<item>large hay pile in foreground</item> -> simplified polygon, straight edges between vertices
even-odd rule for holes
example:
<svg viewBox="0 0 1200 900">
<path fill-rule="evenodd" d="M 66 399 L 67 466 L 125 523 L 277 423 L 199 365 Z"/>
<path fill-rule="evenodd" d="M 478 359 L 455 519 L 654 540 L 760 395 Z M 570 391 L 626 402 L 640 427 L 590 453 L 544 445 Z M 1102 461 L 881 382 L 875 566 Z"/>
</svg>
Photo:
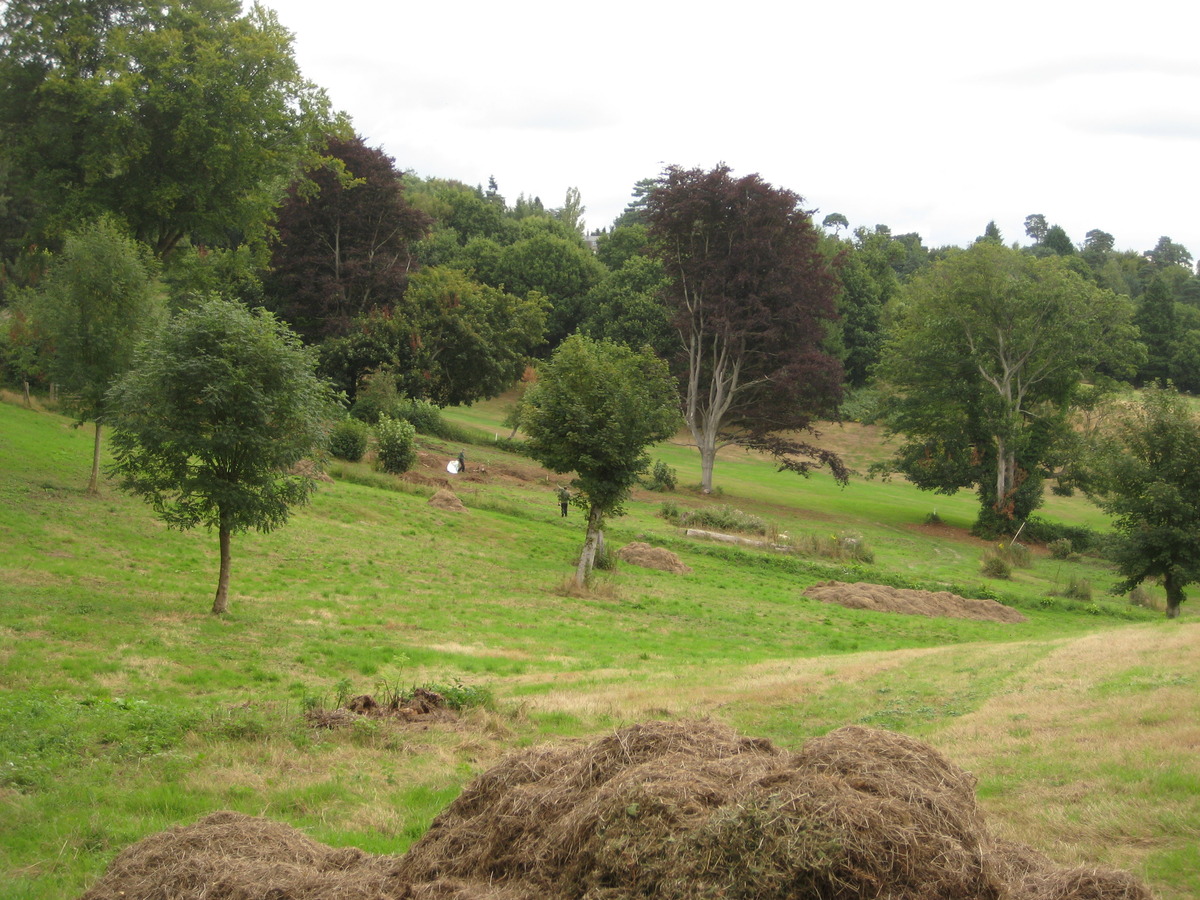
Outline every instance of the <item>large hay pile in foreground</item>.
<svg viewBox="0 0 1200 900">
<path fill-rule="evenodd" d="M 927 745 L 902 735 L 852 725 L 811 741 L 794 754 L 707 721 L 635 725 L 590 744 L 574 742 L 535 748 L 513 755 L 472 782 L 405 857 L 372 857 L 355 851 L 326 849 L 283 826 L 224 812 L 150 838 L 122 853 L 84 900 L 251 900 L 344 900 L 428 897 L 499 900 L 614 900 L 722 897 L 731 900 L 848 900 L 854 898 L 974 900 L 1149 900 L 1149 891 L 1129 874 L 1102 870 L 1062 869 L 1028 848 L 992 840 L 974 800 L 975 780 Z"/>
</svg>

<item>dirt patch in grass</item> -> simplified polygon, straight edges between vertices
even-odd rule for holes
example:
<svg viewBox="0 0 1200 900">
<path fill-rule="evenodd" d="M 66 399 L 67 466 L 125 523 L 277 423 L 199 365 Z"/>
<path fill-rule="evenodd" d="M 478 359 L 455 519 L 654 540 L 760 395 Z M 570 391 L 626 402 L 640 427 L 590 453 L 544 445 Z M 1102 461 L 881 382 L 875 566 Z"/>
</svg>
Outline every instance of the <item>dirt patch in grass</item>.
<svg viewBox="0 0 1200 900">
<path fill-rule="evenodd" d="M 933 617 L 946 617 L 1007 623 L 1020 623 L 1028 621 L 1024 615 L 993 600 L 965 598 L 946 591 L 934 592 L 863 583 L 850 584 L 836 581 L 815 584 L 804 591 L 805 596 L 827 603 L 833 603 L 847 608 Z"/>
<path fill-rule="evenodd" d="M 994 546 L 994 542 L 988 541 L 971 534 L 968 530 L 943 523 L 934 523 L 927 522 L 909 524 L 909 528 L 926 536 L 961 543 L 980 548 Z"/>
<path fill-rule="evenodd" d="M 794 897 L 1017 900 L 1150 900 L 1149 890 L 1128 873 L 1091 868 L 1063 869 L 1023 845 L 993 839 L 975 800 L 975 779 L 929 746 L 906 736 L 854 725 L 811 740 L 795 754 L 706 720 L 638 724 L 592 742 L 563 742 L 514 753 L 473 781 L 405 856 L 371 856 L 355 849 L 327 848 L 284 825 L 225 811 L 151 837 L 123 851 L 83 900 L 280 897 L 291 900 L 444 897 L 519 900 L 601 897 L 611 900 L 721 896 L 734 900 L 781 900 Z"/>
<path fill-rule="evenodd" d="M 410 694 L 399 696 L 380 702 L 374 696 L 365 694 L 353 697 L 343 706 L 333 710 L 317 708 L 307 711 L 305 717 L 310 724 L 323 728 L 334 728 L 350 726 L 360 719 L 384 719 L 407 722 L 455 721 L 457 717 L 441 694 L 422 688 L 415 688 Z"/>
</svg>

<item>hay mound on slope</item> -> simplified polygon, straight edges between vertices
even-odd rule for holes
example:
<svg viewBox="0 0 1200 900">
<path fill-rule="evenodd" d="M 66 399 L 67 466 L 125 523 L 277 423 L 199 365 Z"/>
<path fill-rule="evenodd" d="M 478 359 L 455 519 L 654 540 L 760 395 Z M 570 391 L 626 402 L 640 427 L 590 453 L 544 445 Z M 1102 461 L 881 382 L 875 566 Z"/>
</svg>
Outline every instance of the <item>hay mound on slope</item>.
<svg viewBox="0 0 1200 900">
<path fill-rule="evenodd" d="M 441 488 L 427 501 L 429 505 L 439 509 L 457 512 L 467 512 L 466 508 L 459 498 L 450 490 L 446 488 Z"/>
<path fill-rule="evenodd" d="M 854 725 L 810 741 L 794 754 L 710 722 L 684 722 L 636 725 L 589 744 L 574 741 L 517 752 L 473 781 L 405 857 L 370 857 L 357 851 L 325 849 L 286 827 L 227 813 L 208 817 L 190 829 L 174 829 L 127 849 L 83 900 L 251 900 L 454 898 L 465 900 L 616 900 L 723 897 L 729 900 L 844 900 L 886 897 L 895 900 L 1150 900 L 1149 890 L 1127 873 L 1083 869 L 1061 870 L 1027 847 L 992 841 L 974 800 L 975 779 L 919 740 Z"/>
<path fill-rule="evenodd" d="M 664 548 L 656 548 L 647 543 L 634 541 L 624 546 L 617 553 L 618 557 L 623 561 L 632 565 L 664 571 L 674 574 L 687 574 L 691 572 L 691 568 L 685 565 L 677 554 Z"/>
<path fill-rule="evenodd" d="M 849 584 L 836 581 L 817 583 L 804 591 L 804 595 L 823 602 L 841 605 L 848 608 L 934 617 L 948 617 L 1008 623 L 1021 623 L 1028 620 L 1024 615 L 1011 608 L 992 600 L 965 598 L 947 591 L 931 592 L 864 583 Z"/>
</svg>

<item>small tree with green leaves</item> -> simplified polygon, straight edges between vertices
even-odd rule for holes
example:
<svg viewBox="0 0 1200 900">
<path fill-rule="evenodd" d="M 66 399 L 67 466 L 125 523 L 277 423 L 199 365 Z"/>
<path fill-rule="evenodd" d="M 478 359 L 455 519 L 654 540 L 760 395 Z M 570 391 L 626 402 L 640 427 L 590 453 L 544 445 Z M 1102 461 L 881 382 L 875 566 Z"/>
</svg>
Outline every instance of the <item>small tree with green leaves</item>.
<svg viewBox="0 0 1200 900">
<path fill-rule="evenodd" d="M 1124 579 L 1114 590 L 1130 591 L 1148 579 L 1160 579 L 1167 593 L 1167 618 L 1178 618 L 1187 585 L 1200 581 L 1200 430 L 1200 420 L 1173 389 L 1154 386 L 1146 390 L 1140 403 L 1123 411 L 1106 437 L 1099 440 L 1087 467 L 1085 489 L 1113 519 L 1118 538 L 1110 553 Z"/>
<path fill-rule="evenodd" d="M 62 252 L 53 261 L 48 277 L 33 299 L 34 326 L 44 334 L 52 352 L 47 362 L 50 376 L 59 386 L 66 405 L 80 423 L 95 423 L 92 467 L 87 493 L 97 494 L 102 427 L 106 414 L 106 393 L 114 380 L 129 368 L 137 341 L 160 320 L 165 308 L 152 289 L 152 264 L 147 250 L 125 234 L 112 220 L 104 218 L 69 233 Z"/>
<path fill-rule="evenodd" d="M 587 513 L 587 530 L 574 581 L 582 587 L 592 570 L 604 519 L 621 514 L 630 490 L 650 464 L 645 448 L 674 434 L 681 424 L 677 391 L 666 363 L 649 353 L 639 353 L 620 345 L 575 334 L 565 340 L 539 372 L 538 382 L 525 394 L 522 419 L 529 454 L 555 473 L 575 473 L 573 502 Z"/>
<path fill-rule="evenodd" d="M 330 384 L 315 375 L 315 357 L 287 327 L 263 310 L 252 312 L 237 302 L 212 299 L 179 314 L 136 352 L 131 370 L 108 392 L 115 460 L 111 467 L 122 488 L 144 498 L 169 527 L 185 530 L 201 525 L 219 531 L 220 573 L 212 612 L 227 613 L 231 534 L 254 530 L 267 533 L 286 523 L 292 508 L 307 502 L 316 485 L 311 475 L 291 472 L 300 460 L 325 444 L 327 423 L 339 417 L 339 401 Z"/>
</svg>

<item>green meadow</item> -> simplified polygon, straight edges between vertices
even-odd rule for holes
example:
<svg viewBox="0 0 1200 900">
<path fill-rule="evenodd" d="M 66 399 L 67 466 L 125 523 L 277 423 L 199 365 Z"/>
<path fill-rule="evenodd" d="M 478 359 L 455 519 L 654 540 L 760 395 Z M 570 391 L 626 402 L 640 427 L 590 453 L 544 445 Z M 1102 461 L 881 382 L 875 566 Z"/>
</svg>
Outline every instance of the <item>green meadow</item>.
<svg viewBox="0 0 1200 900">
<path fill-rule="evenodd" d="M 0 873 L 0 898 L 77 897 L 121 849 L 149 834 L 223 808 L 267 817 L 299 827 L 321 842 L 382 853 L 402 853 L 465 783 L 515 747 L 591 735 L 649 718 L 710 717 L 788 747 L 852 722 L 897 730 L 928 741 L 979 779 L 979 799 L 995 832 L 1043 851 L 1062 864 L 1091 863 L 1133 870 L 1167 900 L 1200 897 L 1200 632 L 1190 618 L 1163 621 L 1157 587 L 1140 606 L 1108 593 L 1115 576 L 1097 555 L 1057 559 L 1033 544 L 1031 565 L 1002 580 L 981 575 L 981 557 L 996 546 L 969 536 L 976 498 L 925 494 L 900 480 L 798 478 L 753 455 L 725 451 L 716 468 L 717 494 L 700 496 L 698 455 L 679 438 L 651 452 L 678 472 L 679 488 L 671 493 L 639 491 L 605 533 L 611 550 L 638 539 L 676 552 L 692 572 L 678 576 L 619 563 L 581 593 L 567 585 L 584 532 L 578 510 L 561 519 L 553 488 L 563 480 L 494 444 L 507 435 L 500 400 L 447 414 L 475 443 L 422 440 L 424 479 L 451 478 L 465 513 L 430 506 L 434 486 L 381 475 L 365 464 L 332 465 L 333 479 L 279 532 L 234 536 L 229 616 L 209 614 L 219 563 L 215 534 L 168 531 L 143 504 L 105 485 L 97 498 L 85 494 L 93 436 L 52 411 L 26 409 L 10 397 L 0 404 Z M 958 592 L 1015 606 L 1029 621 L 1016 625 L 858 611 L 808 600 L 804 588 L 831 579 Z M 366 719 L 336 730 L 312 726 L 305 713 L 354 695 L 425 685 L 467 700 L 454 721 L 410 725 Z M 726 507 L 762 518 L 773 537 L 807 547 L 856 545 L 869 551 L 854 559 L 697 541 L 661 515 L 665 501 L 684 511 Z M 870 428 L 830 426 L 823 437 L 861 472 L 887 452 Z M 1049 522 L 1105 530 L 1104 517 L 1082 498 L 1049 497 L 1041 516 Z M 447 476 L 443 465 L 465 449 L 468 476 Z"/>
</svg>

